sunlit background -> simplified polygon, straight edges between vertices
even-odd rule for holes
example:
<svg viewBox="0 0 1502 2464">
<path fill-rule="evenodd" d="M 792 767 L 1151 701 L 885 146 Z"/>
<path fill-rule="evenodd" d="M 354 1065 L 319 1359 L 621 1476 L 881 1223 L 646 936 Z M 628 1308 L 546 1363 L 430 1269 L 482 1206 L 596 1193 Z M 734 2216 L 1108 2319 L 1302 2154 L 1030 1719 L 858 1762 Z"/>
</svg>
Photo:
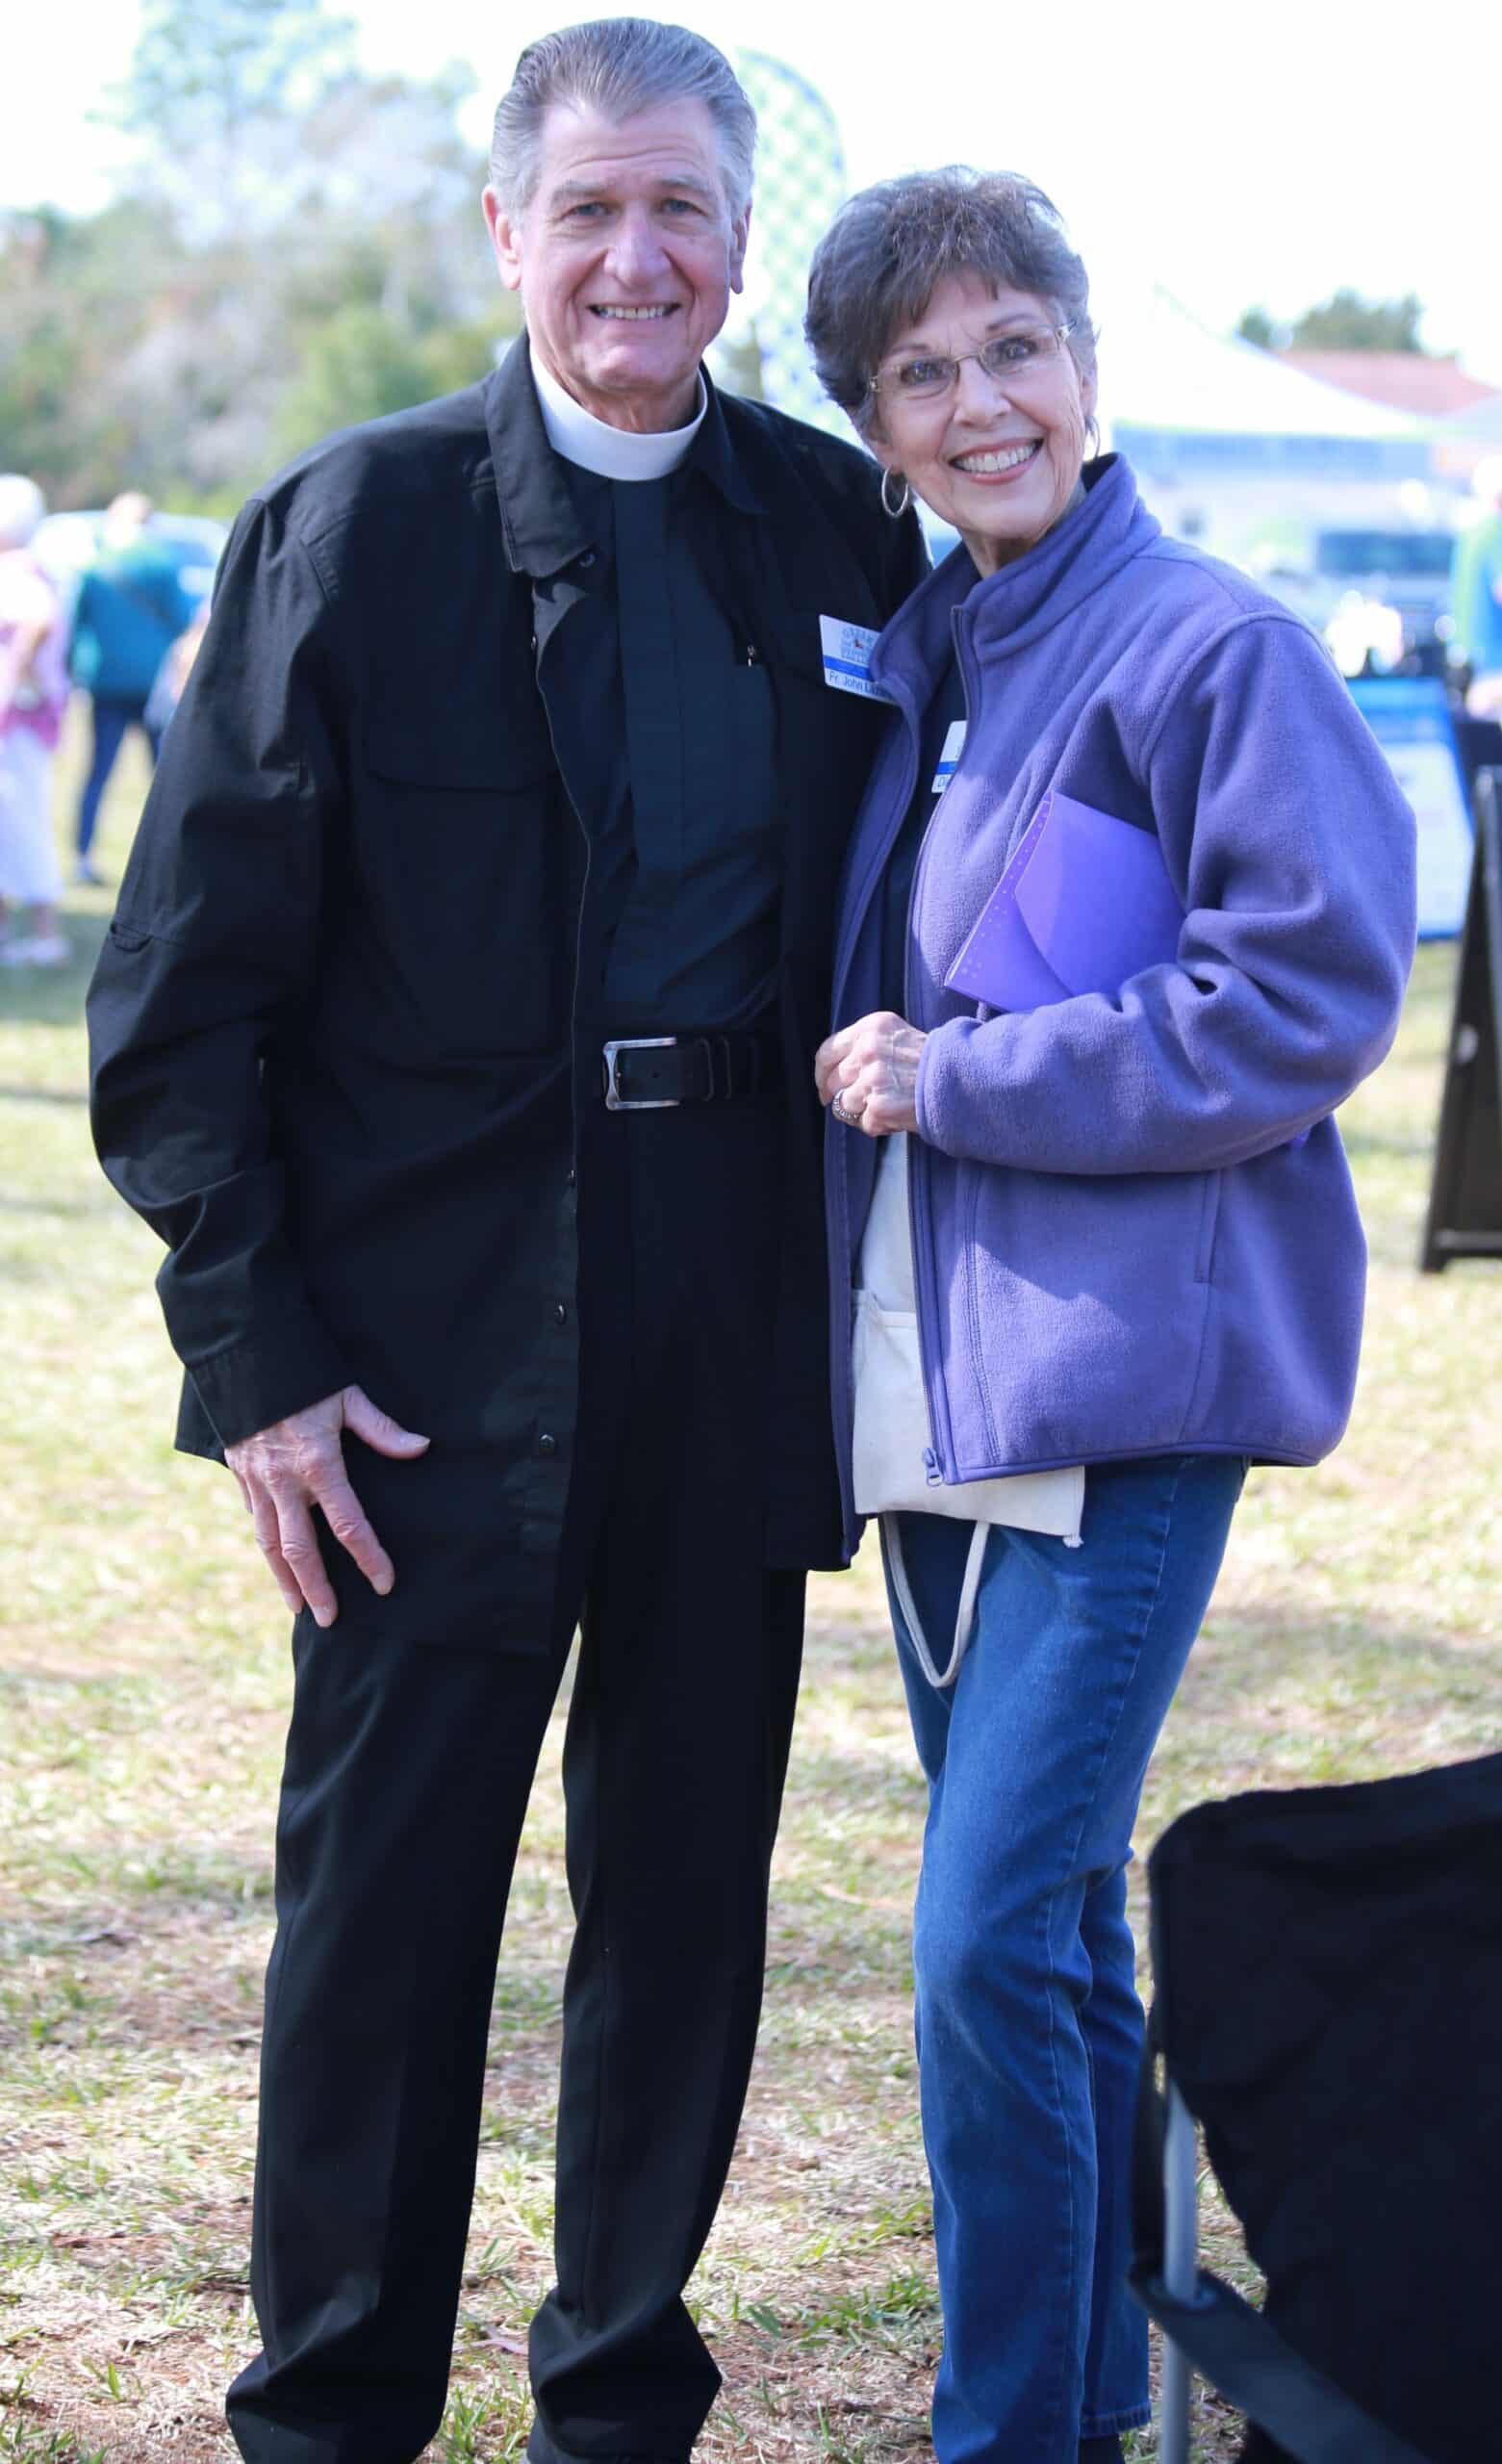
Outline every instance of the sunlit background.
<svg viewBox="0 0 1502 2464">
<path fill-rule="evenodd" d="M 1091 271 L 1105 442 L 1125 451 L 1164 527 L 1239 563 L 1313 624 L 1352 680 L 1418 677 L 1463 690 L 1449 603 L 1453 543 L 1478 516 L 1472 474 L 1502 449 L 1502 201 L 1497 121 L 1502 10 L 1269 5 L 1251 14 L 1165 0 L 1133 12 L 814 11 L 787 0 L 702 0 L 691 21 L 733 57 L 758 103 L 764 139 L 749 280 L 712 362 L 722 381 L 838 427 L 812 382 L 800 336 L 807 252 L 844 191 L 899 169 L 955 160 L 1027 170 L 1062 209 Z M 55 508 L 93 511 L 124 485 L 145 488 L 163 510 L 221 523 L 270 470 L 326 431 L 482 376 L 517 328 L 517 304 L 496 285 L 476 205 L 490 116 L 522 46 L 553 20 L 467 0 L 72 0 L 13 26 L 0 108 L 0 461 L 37 475 Z M 1404 781 L 1451 853 L 1438 910 L 1456 918 L 1469 838 L 1450 762 Z M 89 552 L 90 528 L 52 531 L 61 568 Z"/>
</svg>

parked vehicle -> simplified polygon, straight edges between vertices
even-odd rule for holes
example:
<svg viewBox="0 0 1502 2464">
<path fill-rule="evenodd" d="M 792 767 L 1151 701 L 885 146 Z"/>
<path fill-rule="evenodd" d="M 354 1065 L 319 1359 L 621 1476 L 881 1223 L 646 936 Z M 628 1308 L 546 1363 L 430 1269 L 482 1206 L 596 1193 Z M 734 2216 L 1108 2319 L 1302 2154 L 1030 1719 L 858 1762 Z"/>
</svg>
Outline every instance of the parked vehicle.
<svg viewBox="0 0 1502 2464">
<path fill-rule="evenodd" d="M 1453 536 L 1447 528 L 1366 527 L 1319 528 L 1309 535 L 1306 554 L 1291 559 L 1286 555 L 1259 570 L 1258 579 L 1321 632 L 1344 673 L 1445 674 L 1450 625 L 1448 603 Z"/>
</svg>

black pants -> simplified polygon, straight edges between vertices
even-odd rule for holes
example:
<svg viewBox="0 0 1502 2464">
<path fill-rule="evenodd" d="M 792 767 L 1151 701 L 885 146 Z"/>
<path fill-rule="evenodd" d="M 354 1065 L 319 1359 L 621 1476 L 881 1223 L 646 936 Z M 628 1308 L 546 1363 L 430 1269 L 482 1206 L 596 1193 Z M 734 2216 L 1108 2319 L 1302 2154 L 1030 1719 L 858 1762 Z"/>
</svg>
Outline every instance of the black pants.
<svg viewBox="0 0 1502 2464">
<path fill-rule="evenodd" d="M 780 1802 L 801 1659 L 803 1577 L 765 1569 L 767 1400 L 780 1129 L 773 1103 L 590 1117 L 580 1150 L 581 1411 L 554 1630 L 532 1656 L 433 1645 L 381 1649 L 302 1620 L 277 1842 L 277 1936 L 268 1975 L 251 2281 L 265 2349 L 230 2391 L 229 2421 L 250 2464 L 409 2464 L 436 2429 L 444 2404 L 474 2175 L 488 2023 L 505 1901 L 535 1764 L 581 1602 L 582 1642 L 565 1748 L 569 1883 L 578 1922 L 566 1981 L 557 2154 L 556 2284 L 533 2323 L 534 2459 L 685 2456 L 720 2382 L 680 2296 L 711 2223 L 733 2148 L 759 2017 L 768 1870 Z"/>
</svg>

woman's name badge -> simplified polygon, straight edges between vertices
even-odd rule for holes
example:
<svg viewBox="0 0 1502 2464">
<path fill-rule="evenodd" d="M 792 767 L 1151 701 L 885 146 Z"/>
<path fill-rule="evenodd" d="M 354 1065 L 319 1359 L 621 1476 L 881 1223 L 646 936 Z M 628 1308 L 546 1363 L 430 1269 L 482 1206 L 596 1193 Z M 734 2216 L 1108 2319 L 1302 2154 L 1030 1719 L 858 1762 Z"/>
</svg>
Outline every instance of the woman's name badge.
<svg viewBox="0 0 1502 2464">
<path fill-rule="evenodd" d="M 889 697 L 872 681 L 869 671 L 871 653 L 878 637 L 877 630 L 822 615 L 820 621 L 825 680 L 828 687 L 885 702 Z"/>
<path fill-rule="evenodd" d="M 963 749 L 966 732 L 966 721 L 959 720 L 951 724 L 946 734 L 939 761 L 933 778 L 931 792 L 936 796 L 941 794 L 955 771 Z"/>
</svg>

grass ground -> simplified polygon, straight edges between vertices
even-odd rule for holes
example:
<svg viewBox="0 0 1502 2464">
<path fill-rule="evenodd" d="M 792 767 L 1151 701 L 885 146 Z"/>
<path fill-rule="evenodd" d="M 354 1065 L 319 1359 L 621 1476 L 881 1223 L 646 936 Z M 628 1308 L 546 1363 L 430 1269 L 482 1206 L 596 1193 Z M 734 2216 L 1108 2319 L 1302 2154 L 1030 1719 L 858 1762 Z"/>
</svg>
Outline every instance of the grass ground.
<svg viewBox="0 0 1502 2464">
<path fill-rule="evenodd" d="M 232 1483 L 169 1452 L 174 1382 L 151 1291 L 156 1245 L 103 1187 L 87 1146 L 80 1000 L 109 898 L 81 892 L 68 908 L 79 962 L 65 976 L 0 979 L 0 1761 L 4 1853 L 0 1996 L 0 2456 L 24 2464 L 225 2458 L 221 2391 L 254 2342 L 245 2277 L 260 1984 L 269 1938 L 271 1813 L 290 1678 L 282 1611 L 257 1563 Z M 926 2399 L 939 2333 L 908 2018 L 907 1917 L 923 1812 L 875 1570 L 867 1557 L 851 1577 L 815 1584 L 806 1687 L 776 1874 L 767 2025 L 732 2183 L 692 2294 L 727 2378 L 702 2451 L 710 2463 L 839 2464 L 926 2449 Z M 1453 951 L 1421 952 L 1396 1052 L 1344 1116 L 1374 1250 L 1368 1341 L 1359 1406 L 1346 1447 L 1317 1473 L 1254 1475 L 1206 1630 L 1154 1766 L 1138 1837 L 1143 1849 L 1184 1805 L 1243 1785 L 1365 1777 L 1502 1746 L 1502 1639 L 1497 1613 L 1497 1269 L 1464 1265 L 1430 1280 L 1414 1272 L 1450 998 Z M 550 2111 L 567 1932 L 555 1731 L 525 1841 L 495 2009 L 490 2087 L 452 2398 L 434 2453 L 455 2463 L 513 2455 L 525 2432 L 523 2324 L 547 2277 Z M 142 782 L 126 768 L 108 809 L 102 858 L 117 874 Z M 1198 2464 L 1233 2454 L 1232 2418 L 1204 2398 L 1195 2415 Z M 1206 2220 L 1213 2257 L 1236 2273 L 1235 2245 L 1212 2202 Z"/>
</svg>

